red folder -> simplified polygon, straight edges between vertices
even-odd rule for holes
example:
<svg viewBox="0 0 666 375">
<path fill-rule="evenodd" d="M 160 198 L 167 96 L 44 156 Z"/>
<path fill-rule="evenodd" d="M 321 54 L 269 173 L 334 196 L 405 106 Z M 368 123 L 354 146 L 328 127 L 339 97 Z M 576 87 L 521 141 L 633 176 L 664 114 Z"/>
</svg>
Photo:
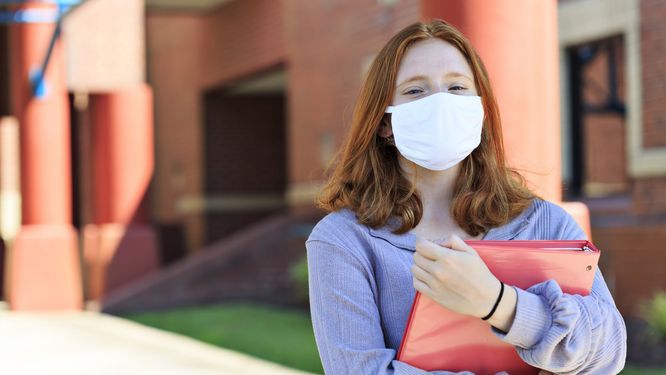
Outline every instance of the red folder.
<svg viewBox="0 0 666 375">
<path fill-rule="evenodd" d="M 539 370 L 523 362 L 517 354 L 514 347 L 503 342 L 492 333 L 489 325 L 480 319 L 452 312 L 417 292 L 407 324 L 397 359 L 424 370 L 471 371 L 478 375 L 489 374 L 506 371 L 512 375 L 537 374 Z M 591 289 L 600 253 L 590 241 L 517 241 L 465 241 L 475 249 L 493 274 L 507 285 L 514 285 L 523 289 L 549 279 L 555 279 L 565 293 L 587 295 Z"/>
</svg>

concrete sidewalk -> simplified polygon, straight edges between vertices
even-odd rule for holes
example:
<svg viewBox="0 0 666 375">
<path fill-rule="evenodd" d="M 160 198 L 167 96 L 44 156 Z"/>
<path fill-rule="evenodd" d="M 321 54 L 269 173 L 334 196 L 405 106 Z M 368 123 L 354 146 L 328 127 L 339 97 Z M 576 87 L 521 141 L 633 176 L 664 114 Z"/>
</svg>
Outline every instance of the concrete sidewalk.
<svg viewBox="0 0 666 375">
<path fill-rule="evenodd" d="M 0 374 L 23 375 L 66 375 L 90 374 L 101 375 L 150 375 L 173 375 L 177 374 L 198 375 L 226 374 L 251 375 L 267 374 L 276 375 L 303 375 L 307 373 L 291 369 L 235 352 L 218 348 L 183 336 L 162 331 L 108 315 L 92 312 L 32 313 L 0 311 Z"/>
</svg>

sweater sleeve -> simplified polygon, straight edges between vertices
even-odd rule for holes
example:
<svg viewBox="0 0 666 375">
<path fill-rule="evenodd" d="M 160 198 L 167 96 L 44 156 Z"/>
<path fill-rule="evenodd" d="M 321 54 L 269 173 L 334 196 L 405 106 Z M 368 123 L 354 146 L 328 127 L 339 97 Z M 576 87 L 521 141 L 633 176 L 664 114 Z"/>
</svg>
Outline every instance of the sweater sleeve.
<svg viewBox="0 0 666 375">
<path fill-rule="evenodd" d="M 359 256 L 339 246 L 318 240 L 308 240 L 306 244 L 309 275 L 310 307 L 315 337 L 322 363 L 326 374 L 398 374 L 411 375 L 434 374 L 444 375 L 453 374 L 473 374 L 469 372 L 456 373 L 445 371 L 428 372 L 396 360 L 396 351 L 386 347 L 378 310 L 376 296 L 377 290 L 370 265 Z"/>
<path fill-rule="evenodd" d="M 623 319 L 616 307 L 600 271 L 597 269 L 590 294 L 586 296 L 574 295 L 563 293 L 556 281 L 550 280 L 535 285 L 525 290 L 516 287 L 518 298 L 515 319 L 507 334 L 493 328 L 494 333 L 504 341 L 515 346 L 520 357 L 530 365 L 559 374 L 615 374 L 621 371 L 624 366 L 626 355 L 626 329 Z M 558 234 L 559 239 L 586 239 L 585 234 L 570 216 L 565 214 L 563 224 Z"/>
</svg>

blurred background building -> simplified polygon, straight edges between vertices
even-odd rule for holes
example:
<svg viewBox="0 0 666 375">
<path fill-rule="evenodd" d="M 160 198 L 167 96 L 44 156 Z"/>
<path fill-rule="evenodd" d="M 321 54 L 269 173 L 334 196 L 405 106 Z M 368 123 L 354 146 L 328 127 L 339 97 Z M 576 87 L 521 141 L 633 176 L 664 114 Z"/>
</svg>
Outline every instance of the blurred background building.
<svg viewBox="0 0 666 375">
<path fill-rule="evenodd" d="M 0 24 L 0 179 L 2 192 L 0 228 L 4 244 L 4 296 L 15 309 L 82 307 L 82 301 L 95 301 L 109 312 L 191 305 L 247 297 L 288 304 L 294 287 L 287 270 L 304 255 L 303 243 L 321 214 L 312 203 L 350 122 L 355 98 L 365 70 L 387 39 L 411 22 L 438 17 L 454 23 L 472 40 L 488 67 L 501 107 L 509 161 L 529 178 L 531 186 L 546 199 L 586 203 L 590 217 L 582 205 L 562 203 L 586 224 L 590 222 L 592 239 L 603 252 L 601 268 L 623 314 L 634 314 L 640 301 L 666 285 L 666 274 L 660 269 L 666 260 L 666 50 L 666 0 L 494 0 L 364 0 L 360 1 L 236 0 L 71 0 L 50 58 L 43 86 L 29 84 L 45 59 L 56 26 L 52 21 Z M 56 11 L 52 1 L 0 2 L 3 12 L 15 17 L 18 11 Z"/>
</svg>

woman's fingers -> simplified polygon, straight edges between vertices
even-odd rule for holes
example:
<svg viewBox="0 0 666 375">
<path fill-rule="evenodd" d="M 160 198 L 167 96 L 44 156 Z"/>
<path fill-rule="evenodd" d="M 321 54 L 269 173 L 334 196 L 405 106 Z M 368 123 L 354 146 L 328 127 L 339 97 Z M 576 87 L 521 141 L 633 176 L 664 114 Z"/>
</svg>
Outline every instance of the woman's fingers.
<svg viewBox="0 0 666 375">
<path fill-rule="evenodd" d="M 445 270 L 451 266 L 451 262 L 446 258 L 450 255 L 446 253 L 451 251 L 443 248 L 439 259 L 435 260 L 428 259 L 419 253 L 415 253 L 413 257 L 414 261 L 414 265 L 419 267 L 419 268 L 430 276 L 429 278 L 423 281 L 427 282 L 430 286 L 434 286 L 434 282 L 441 282 L 449 278 L 450 273 Z"/>
<path fill-rule="evenodd" d="M 429 286 L 425 283 L 417 278 L 413 278 L 413 285 L 416 290 L 428 296 L 432 295 L 431 294 L 431 290 Z"/>
<path fill-rule="evenodd" d="M 475 316 L 483 316 L 495 300 L 500 287 L 498 280 L 489 270 L 476 251 L 468 245 L 458 236 L 451 236 L 449 243 L 450 248 L 440 246 L 432 242 L 425 240 L 417 241 L 416 251 L 413 257 L 412 273 L 416 289 L 441 305 L 453 311 L 463 314 Z"/>
<path fill-rule="evenodd" d="M 438 245 L 433 242 L 423 239 L 417 239 L 416 244 L 416 253 L 421 254 L 425 258 L 432 260 L 436 260 L 442 257 L 442 248 Z"/>
<path fill-rule="evenodd" d="M 475 250 L 470 246 L 463 241 L 460 237 L 456 235 L 452 235 L 449 240 L 444 246 L 445 247 L 455 250 L 462 251 L 470 253 L 476 253 L 476 250 Z"/>
<path fill-rule="evenodd" d="M 415 253 L 413 257 L 414 264 L 418 266 L 424 270 L 430 273 L 432 273 L 436 263 L 433 260 L 425 258 L 424 256 L 418 253 Z"/>
<path fill-rule="evenodd" d="M 418 278 L 423 281 L 427 283 L 431 283 L 432 279 L 432 274 L 427 270 L 421 267 L 417 264 L 416 263 L 411 266 L 411 271 L 413 276 Z"/>
</svg>

